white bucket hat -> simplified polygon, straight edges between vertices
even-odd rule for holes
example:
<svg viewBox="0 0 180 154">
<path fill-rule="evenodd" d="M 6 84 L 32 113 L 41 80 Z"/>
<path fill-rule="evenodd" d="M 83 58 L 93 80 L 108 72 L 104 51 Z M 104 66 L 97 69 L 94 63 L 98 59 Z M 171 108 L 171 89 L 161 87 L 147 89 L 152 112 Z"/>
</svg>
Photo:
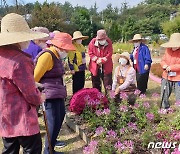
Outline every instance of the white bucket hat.
<svg viewBox="0 0 180 154">
<path fill-rule="evenodd" d="M 132 40 L 129 40 L 130 43 L 133 43 L 135 41 L 142 41 L 142 42 L 146 41 L 142 36 L 141 34 L 135 34 Z"/>
<path fill-rule="evenodd" d="M 160 46 L 167 48 L 172 48 L 172 47 L 176 48 L 180 47 L 180 33 L 174 33 L 170 36 L 170 40 L 166 43 L 165 43 Z"/>
<path fill-rule="evenodd" d="M 46 37 L 48 37 L 48 34 L 37 32 L 32 32 L 29 27 L 27 23 L 23 17 L 23 16 L 20 15 L 15 13 L 10 13 L 3 17 L 1 21 L 1 25 L 0 42 L 0 46 L 1 46 L 18 43 L 27 41 L 34 40 Z"/>
</svg>

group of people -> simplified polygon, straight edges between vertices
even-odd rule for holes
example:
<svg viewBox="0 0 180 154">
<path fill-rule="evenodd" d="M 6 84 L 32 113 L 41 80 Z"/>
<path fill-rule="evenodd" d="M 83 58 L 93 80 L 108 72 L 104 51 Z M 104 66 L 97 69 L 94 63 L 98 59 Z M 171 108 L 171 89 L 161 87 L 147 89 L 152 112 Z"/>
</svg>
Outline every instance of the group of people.
<svg viewBox="0 0 180 154">
<path fill-rule="evenodd" d="M 40 154 L 42 150 L 42 144 L 36 108 L 44 101 L 45 110 L 47 118 L 48 129 L 51 146 L 49 145 L 49 139 L 46 135 L 45 143 L 44 154 L 49 154 L 50 147 L 52 147 L 52 154 L 61 153 L 54 150 L 54 146 L 64 146 L 63 142 L 57 141 L 57 137 L 61 128 L 65 114 L 65 104 L 64 100 L 67 96 L 66 85 L 65 87 L 63 76 L 65 72 L 64 65 L 64 59 L 68 56 L 68 62 L 73 81 L 72 88 L 74 94 L 85 86 L 86 55 L 85 48 L 81 42 L 89 37 L 84 35 L 79 31 L 75 31 L 72 36 L 67 33 L 56 31 L 50 33 L 48 29 L 44 27 L 36 27 L 31 30 L 23 17 L 15 13 L 11 13 L 2 18 L 1 24 L 0 43 L 0 136 L 2 136 L 4 146 L 2 154 L 19 153 L 20 145 L 23 147 L 23 152 L 29 154 Z M 136 34 L 130 42 L 134 44 L 134 48 L 131 54 L 124 52 L 118 56 L 118 61 L 119 65 L 115 68 L 114 75 L 112 77 L 113 67 L 113 63 L 112 56 L 113 52 L 112 43 L 105 30 L 103 29 L 97 31 L 97 36 L 91 40 L 88 46 L 88 53 L 90 58 L 89 67 L 92 79 L 92 87 L 101 91 L 103 82 L 106 95 L 109 90 L 113 90 L 118 98 L 121 91 L 133 93 L 137 87 L 142 94 L 146 93 L 150 69 L 152 61 L 150 51 L 143 41 L 145 41 L 140 34 Z M 176 90 L 176 99 L 180 100 L 179 92 L 180 82 L 180 51 L 180 33 L 174 33 L 169 42 L 163 45 L 167 50 L 161 64 L 164 70 L 162 82 L 162 86 L 169 83 L 165 91 L 162 87 L 163 98 L 163 108 L 169 108 L 168 98 L 174 86 Z M 38 90 L 39 82 L 43 89 L 42 93 Z"/>
</svg>

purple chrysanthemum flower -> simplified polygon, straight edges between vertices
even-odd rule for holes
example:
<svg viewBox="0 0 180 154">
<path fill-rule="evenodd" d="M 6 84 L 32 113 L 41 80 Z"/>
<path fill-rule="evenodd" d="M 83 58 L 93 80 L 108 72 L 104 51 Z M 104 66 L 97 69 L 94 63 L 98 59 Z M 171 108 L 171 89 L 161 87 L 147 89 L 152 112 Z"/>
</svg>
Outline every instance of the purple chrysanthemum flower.
<svg viewBox="0 0 180 154">
<path fill-rule="evenodd" d="M 150 113 L 147 113 L 146 116 L 148 120 L 153 120 L 154 118 L 154 114 Z"/>
<path fill-rule="evenodd" d="M 107 132 L 108 136 L 109 137 L 116 138 L 117 134 L 115 131 L 111 130 Z"/>
<path fill-rule="evenodd" d="M 135 123 L 129 122 L 128 125 L 129 128 L 135 130 L 137 130 L 137 125 Z"/>
<path fill-rule="evenodd" d="M 95 130 L 97 131 L 95 131 L 97 136 L 101 135 L 105 130 L 104 129 L 102 126 L 100 126 Z"/>
<path fill-rule="evenodd" d="M 150 109 L 150 106 L 148 102 L 144 102 L 143 105 L 144 107 L 148 109 L 149 107 Z"/>
<path fill-rule="evenodd" d="M 140 90 L 136 89 L 134 93 L 136 95 L 138 95 L 142 92 Z"/>
<path fill-rule="evenodd" d="M 120 107 L 120 111 L 125 112 L 129 111 L 128 110 L 128 107 L 125 105 L 121 105 Z"/>
<path fill-rule="evenodd" d="M 110 110 L 111 109 L 107 108 L 105 110 L 104 108 L 103 114 L 108 115 L 110 114 Z"/>
<path fill-rule="evenodd" d="M 96 112 L 95 112 L 97 116 L 101 116 L 103 114 L 101 110 L 96 110 Z"/>
<path fill-rule="evenodd" d="M 127 100 L 128 96 L 125 92 L 121 92 L 120 94 L 120 98 L 123 100 Z"/>
</svg>

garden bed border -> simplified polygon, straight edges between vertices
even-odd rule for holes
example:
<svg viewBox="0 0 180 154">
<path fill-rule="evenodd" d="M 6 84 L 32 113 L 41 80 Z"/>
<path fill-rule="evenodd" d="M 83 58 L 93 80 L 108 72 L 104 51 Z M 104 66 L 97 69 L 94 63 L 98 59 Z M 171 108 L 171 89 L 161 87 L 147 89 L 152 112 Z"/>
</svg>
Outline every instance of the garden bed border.
<svg viewBox="0 0 180 154">
<path fill-rule="evenodd" d="M 83 129 L 81 129 L 79 125 L 75 124 L 71 118 L 69 117 L 68 116 L 66 113 L 65 118 L 65 122 L 69 128 L 76 132 L 86 144 L 90 143 L 90 139 L 86 134 Z"/>
</svg>

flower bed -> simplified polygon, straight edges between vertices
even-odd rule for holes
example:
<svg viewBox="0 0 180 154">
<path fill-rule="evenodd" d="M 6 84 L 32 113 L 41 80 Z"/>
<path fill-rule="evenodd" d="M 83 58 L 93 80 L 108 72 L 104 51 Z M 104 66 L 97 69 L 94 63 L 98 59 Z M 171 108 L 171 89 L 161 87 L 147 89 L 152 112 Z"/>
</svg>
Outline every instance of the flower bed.
<svg viewBox="0 0 180 154">
<path fill-rule="evenodd" d="M 180 112 L 176 106 L 180 106 L 180 103 L 177 102 L 175 107 L 168 110 L 160 110 L 156 103 L 152 103 L 145 101 L 145 95 L 141 95 L 137 100 L 134 106 L 130 106 L 127 102 L 127 96 L 125 93 L 121 94 L 122 103 L 114 103 L 114 96 L 113 92 L 110 92 L 109 97 L 109 106 L 105 108 L 101 103 L 97 102 L 95 109 L 94 106 L 95 101 L 91 107 L 91 103 L 87 102 L 92 102 L 91 97 L 87 100 L 86 105 L 81 115 L 74 115 L 74 121 L 84 129 L 87 135 L 91 140 L 88 146 L 85 147 L 83 152 L 86 154 L 93 154 L 97 153 L 102 154 L 114 154 L 143 153 L 151 153 L 152 147 L 154 145 L 149 145 L 150 142 L 154 142 L 154 144 L 158 142 L 162 142 L 162 146 L 168 145 L 170 148 L 161 148 L 157 149 L 159 152 L 169 154 L 177 154 L 177 149 L 179 144 L 180 138 Z M 160 96 L 157 94 L 153 94 L 151 98 L 156 99 Z M 134 92 L 137 96 L 139 95 L 139 91 Z M 173 142 L 174 145 L 169 145 Z"/>
</svg>

